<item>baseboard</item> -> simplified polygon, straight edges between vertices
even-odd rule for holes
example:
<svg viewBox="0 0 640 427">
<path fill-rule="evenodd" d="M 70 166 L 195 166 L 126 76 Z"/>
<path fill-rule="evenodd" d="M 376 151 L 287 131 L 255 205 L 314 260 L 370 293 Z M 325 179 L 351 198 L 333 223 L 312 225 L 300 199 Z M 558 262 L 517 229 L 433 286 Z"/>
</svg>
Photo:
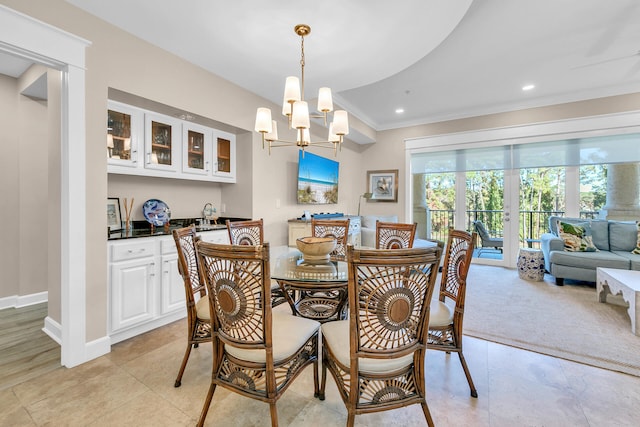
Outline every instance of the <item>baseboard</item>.
<svg viewBox="0 0 640 427">
<path fill-rule="evenodd" d="M 0 298 L 0 309 L 11 308 L 19 308 L 41 303 L 48 301 L 48 291 L 41 292 L 27 295 L 15 295 L 7 297 Z"/>
<path fill-rule="evenodd" d="M 109 336 L 105 336 L 96 340 L 86 343 L 85 347 L 86 351 L 86 358 L 85 362 L 99 357 L 109 353 L 111 350 L 111 340 Z"/>
<path fill-rule="evenodd" d="M 47 316 L 44 320 L 44 326 L 41 330 L 60 345 L 62 345 L 62 328 L 60 324 L 51 318 L 52 317 Z"/>
</svg>

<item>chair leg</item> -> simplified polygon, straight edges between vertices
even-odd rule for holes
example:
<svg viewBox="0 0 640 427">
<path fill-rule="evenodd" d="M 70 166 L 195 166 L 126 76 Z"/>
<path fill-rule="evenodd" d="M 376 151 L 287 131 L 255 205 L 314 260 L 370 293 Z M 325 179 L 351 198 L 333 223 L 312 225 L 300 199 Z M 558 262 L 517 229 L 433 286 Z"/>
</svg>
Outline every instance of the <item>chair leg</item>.
<svg viewBox="0 0 640 427">
<path fill-rule="evenodd" d="M 434 423 L 427 404 L 425 399 L 421 403 L 421 405 L 427 424 L 429 427 L 433 427 Z"/>
<path fill-rule="evenodd" d="M 278 420 L 276 403 L 274 402 L 270 402 L 270 407 L 271 423 L 272 427 L 278 427 Z"/>
<path fill-rule="evenodd" d="M 465 359 L 461 350 L 458 353 L 459 358 L 467 379 L 470 388 L 470 392 L 472 397 L 477 398 L 478 396 L 477 391 L 473 382 Z"/>
<path fill-rule="evenodd" d="M 322 374 L 320 387 L 319 394 L 318 396 L 319 400 L 324 401 L 325 399 L 325 390 L 326 382 L 327 370 L 326 359 L 323 359 L 322 368 Z"/>
<path fill-rule="evenodd" d="M 189 342 L 187 346 L 179 372 L 174 384 L 174 387 L 180 387 L 181 385 L 181 379 L 185 370 L 190 354 L 191 349 L 193 345 Z"/>
<path fill-rule="evenodd" d="M 316 398 L 320 398 L 319 377 L 318 371 L 319 367 L 318 360 L 316 359 L 313 363 L 312 367 L 314 372 L 314 397 Z"/>
<path fill-rule="evenodd" d="M 352 427 L 354 426 L 355 418 L 355 414 L 353 411 L 349 410 L 348 413 L 347 423 L 347 427 Z"/>
<path fill-rule="evenodd" d="M 202 409 L 200 417 L 197 424 L 197 427 L 202 427 L 207 416 L 207 415 L 212 399 L 214 393 L 217 385 L 212 382 L 210 385 L 207 396 L 206 397 L 204 405 Z"/>
</svg>

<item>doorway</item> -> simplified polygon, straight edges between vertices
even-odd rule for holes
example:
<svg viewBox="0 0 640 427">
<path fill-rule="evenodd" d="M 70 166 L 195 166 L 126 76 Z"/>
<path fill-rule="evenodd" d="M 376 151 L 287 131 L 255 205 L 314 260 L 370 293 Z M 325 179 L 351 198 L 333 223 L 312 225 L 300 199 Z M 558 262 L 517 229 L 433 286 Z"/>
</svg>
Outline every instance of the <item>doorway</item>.
<svg viewBox="0 0 640 427">
<path fill-rule="evenodd" d="M 58 341 L 61 346 L 61 362 L 64 366 L 73 367 L 95 357 L 86 346 L 86 265 L 85 252 L 86 242 L 85 133 L 85 50 L 89 42 L 1 5 L 0 6 L 0 53 L 14 56 L 61 71 L 62 76 L 61 93 L 61 119 L 60 130 L 61 175 L 59 239 L 60 265 L 59 289 L 50 289 L 49 292 L 58 292 L 60 296 L 60 319 L 45 322 L 45 328 L 49 328 L 48 334 Z"/>
</svg>

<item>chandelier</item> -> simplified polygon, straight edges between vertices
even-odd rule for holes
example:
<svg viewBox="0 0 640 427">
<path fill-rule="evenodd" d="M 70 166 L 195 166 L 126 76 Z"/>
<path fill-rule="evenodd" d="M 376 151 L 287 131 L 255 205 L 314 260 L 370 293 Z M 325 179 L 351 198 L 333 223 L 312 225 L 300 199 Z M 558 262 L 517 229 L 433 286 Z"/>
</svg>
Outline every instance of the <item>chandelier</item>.
<svg viewBox="0 0 640 427">
<path fill-rule="evenodd" d="M 289 129 L 296 129 L 296 141 L 278 139 L 277 122 L 271 118 L 271 110 L 267 108 L 257 108 L 255 130 L 261 133 L 263 150 L 267 141 L 270 155 L 272 147 L 289 146 L 296 146 L 301 148 L 304 153 L 305 148 L 312 145 L 327 148 L 333 148 L 335 156 L 343 141 L 343 137 L 349 133 L 348 116 L 345 110 L 336 110 L 333 114 L 333 121 L 329 124 L 327 141 L 310 141 L 310 118 L 320 118 L 324 120 L 324 124 L 326 128 L 328 116 L 333 110 L 331 88 L 323 87 L 319 89 L 317 109 L 321 114 L 310 115 L 308 105 L 304 98 L 304 70 L 305 64 L 304 37 L 310 34 L 311 27 L 302 23 L 294 27 L 295 33 L 301 37 L 301 78 L 291 76 L 286 78 L 282 113 L 288 117 Z"/>
</svg>

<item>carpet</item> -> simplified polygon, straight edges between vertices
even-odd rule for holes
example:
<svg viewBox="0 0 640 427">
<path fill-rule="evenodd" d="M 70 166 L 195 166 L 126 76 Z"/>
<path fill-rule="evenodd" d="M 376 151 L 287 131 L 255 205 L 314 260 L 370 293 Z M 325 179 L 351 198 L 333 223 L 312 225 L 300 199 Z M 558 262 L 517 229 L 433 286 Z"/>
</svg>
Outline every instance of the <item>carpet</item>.
<svg viewBox="0 0 640 427">
<path fill-rule="evenodd" d="M 527 281 L 519 278 L 517 270 L 472 264 L 469 271 L 463 331 L 466 335 L 602 368 L 640 376 L 640 338 L 631 332 L 630 318 L 625 307 L 609 303 L 604 304 L 597 301 L 595 285 L 570 281 L 564 286 L 555 286 L 553 276 L 545 275 L 545 280 L 540 282 Z M 617 297 L 617 302 L 622 303 L 621 297 Z"/>
</svg>

